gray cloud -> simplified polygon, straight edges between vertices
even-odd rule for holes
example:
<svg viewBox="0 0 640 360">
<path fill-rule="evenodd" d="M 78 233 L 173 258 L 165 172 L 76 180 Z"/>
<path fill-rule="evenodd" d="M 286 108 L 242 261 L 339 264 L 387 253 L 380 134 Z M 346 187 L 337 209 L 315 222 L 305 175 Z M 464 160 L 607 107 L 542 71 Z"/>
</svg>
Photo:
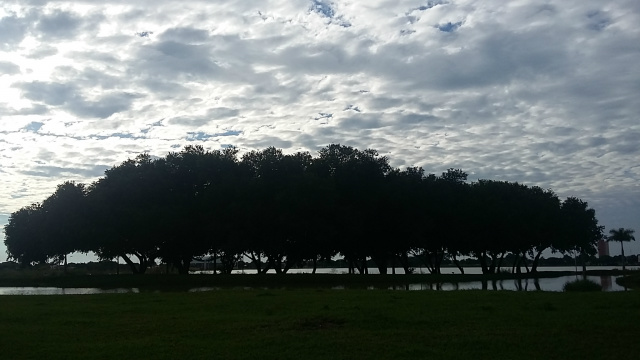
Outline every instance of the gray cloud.
<svg viewBox="0 0 640 360">
<path fill-rule="evenodd" d="M 71 84 L 35 81 L 33 82 L 16 84 L 15 87 L 20 88 L 23 92 L 24 97 L 30 100 L 42 102 L 48 105 L 62 105 L 74 100 L 78 96 L 77 93 L 78 89 Z"/>
<path fill-rule="evenodd" d="M 82 24 L 82 19 L 75 14 L 68 12 L 59 10 L 55 10 L 50 14 L 43 15 L 35 25 L 35 30 L 39 32 L 47 38 L 60 39 L 71 38 L 75 37 Z"/>
<path fill-rule="evenodd" d="M 159 38 L 163 41 L 174 41 L 182 43 L 194 44 L 207 42 L 209 39 L 209 34 L 208 30 L 185 27 L 181 27 L 179 28 L 172 28 L 160 34 Z"/>
<path fill-rule="evenodd" d="M 15 74 L 20 73 L 20 67 L 17 65 L 11 62 L 5 61 L 0 61 L 0 76 L 4 74 L 11 75 Z"/>
<path fill-rule="evenodd" d="M 232 109 L 224 107 L 218 108 L 211 108 L 207 110 L 206 114 L 200 116 L 180 117 L 173 118 L 168 121 L 169 124 L 176 125 L 182 125 L 190 127 L 200 127 L 219 120 L 226 118 L 234 117 L 238 116 L 239 112 L 237 109 Z"/>
<path fill-rule="evenodd" d="M 59 52 L 58 51 L 55 47 L 48 46 L 46 45 L 42 45 L 27 55 L 28 58 L 33 59 L 42 59 L 51 56 L 55 55 Z"/>
<path fill-rule="evenodd" d="M 0 86 L 4 95 L 0 115 L 0 169 L 4 170 L 0 183 L 7 199 L 22 194 L 0 206 L 0 212 L 8 213 L 51 192 L 57 182 L 69 178 L 89 180 L 100 174 L 84 164 L 114 164 L 145 150 L 159 157 L 188 143 L 203 143 L 212 148 L 234 145 L 245 151 L 276 145 L 286 151 L 315 150 L 332 142 L 375 149 L 389 156 L 394 166 L 424 166 L 427 172 L 438 173 L 459 166 L 477 178 L 501 179 L 554 188 L 561 196 L 579 196 L 596 207 L 606 225 L 640 228 L 640 201 L 638 156 L 640 57 L 640 3 L 630 0 L 603 3 L 591 1 L 571 0 L 543 3 L 527 0 L 505 7 L 503 2 L 372 0 L 365 5 L 344 1 L 203 1 L 143 0 L 135 3 L 120 0 L 61 2 L 5 0 L 14 11 L 0 18 L 0 70 L 12 74 Z"/>
<path fill-rule="evenodd" d="M 28 99 L 35 101 L 41 102 L 47 105 L 58 106 L 78 116 L 85 117 L 106 118 L 116 113 L 129 109 L 134 99 L 140 97 L 140 95 L 125 93 L 108 93 L 95 100 L 88 100 L 83 97 L 81 93 L 81 89 L 73 84 L 67 83 L 43 82 L 32 82 L 28 83 L 19 83 L 14 86 L 23 91 L 23 95 Z"/>
<path fill-rule="evenodd" d="M 25 36 L 30 26 L 30 19 L 25 17 L 21 17 L 15 14 L 11 14 L 11 15 L 0 18 L 0 50 L 4 49 L 7 50 L 11 49 L 21 42 Z"/>
<path fill-rule="evenodd" d="M 61 167 L 40 165 L 38 166 L 34 166 L 32 170 L 22 172 L 26 175 L 41 177 L 55 177 L 72 176 L 95 177 L 102 175 L 109 166 L 103 165 L 95 165 L 83 168 Z"/>
</svg>

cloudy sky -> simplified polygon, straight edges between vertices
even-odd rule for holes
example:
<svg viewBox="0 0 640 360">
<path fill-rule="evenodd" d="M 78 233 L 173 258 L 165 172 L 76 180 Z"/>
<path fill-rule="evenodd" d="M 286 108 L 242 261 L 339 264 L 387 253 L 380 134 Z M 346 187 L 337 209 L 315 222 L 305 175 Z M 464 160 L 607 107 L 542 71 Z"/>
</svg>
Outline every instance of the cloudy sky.
<svg viewBox="0 0 640 360">
<path fill-rule="evenodd" d="M 212 150 L 233 144 L 243 151 L 275 146 L 289 152 L 307 150 L 313 153 L 331 142 L 376 149 L 398 167 L 423 166 L 428 173 L 439 173 L 451 167 L 466 170 L 473 181 L 481 178 L 512 181 L 554 189 L 561 197 L 575 196 L 589 202 L 606 229 L 621 227 L 640 229 L 640 5 L 637 0 L 478 1 L 464 0 L 254 0 L 214 1 L 114 0 L 86 1 L 2 0 L 0 10 L 0 226 L 5 224 L 10 213 L 30 203 L 42 201 L 64 180 L 90 182 L 101 176 L 104 170 L 144 151 L 161 157 L 188 144 L 201 144 Z M 630 253 L 640 253 L 640 240 L 629 245 Z M 0 262 L 7 258 L 0 244 Z"/>
</svg>

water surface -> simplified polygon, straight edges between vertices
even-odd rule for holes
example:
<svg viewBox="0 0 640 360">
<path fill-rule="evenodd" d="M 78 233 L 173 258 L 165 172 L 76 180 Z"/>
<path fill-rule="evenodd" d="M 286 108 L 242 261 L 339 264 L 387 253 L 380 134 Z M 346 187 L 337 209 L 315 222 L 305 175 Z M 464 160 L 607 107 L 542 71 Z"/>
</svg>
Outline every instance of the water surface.
<svg viewBox="0 0 640 360">
<path fill-rule="evenodd" d="M 381 287 L 375 285 L 365 287 L 371 290 L 383 289 L 403 291 L 446 291 L 469 290 L 510 291 L 543 291 L 562 292 L 564 284 L 583 277 L 573 275 L 553 278 L 529 279 L 511 279 L 480 281 L 424 283 L 412 283 L 401 285 L 385 286 Z M 125 293 L 137 293 L 142 292 L 137 288 L 121 288 L 111 289 L 89 288 L 28 287 L 27 287 L 0 287 L 0 295 L 79 295 Z M 604 291 L 623 291 L 627 290 L 619 285 L 614 281 L 620 276 L 587 276 L 588 279 L 602 285 Z M 185 291 L 191 292 L 214 291 L 225 289 L 221 287 L 196 287 Z M 236 287 L 232 289 L 250 290 L 255 289 L 272 289 L 269 287 L 261 286 L 259 287 Z M 327 286 L 335 290 L 350 289 L 348 285 Z M 147 291 L 163 292 L 162 289 L 155 290 L 151 289 Z M 286 287 L 274 287 L 273 289 L 286 289 Z"/>
</svg>

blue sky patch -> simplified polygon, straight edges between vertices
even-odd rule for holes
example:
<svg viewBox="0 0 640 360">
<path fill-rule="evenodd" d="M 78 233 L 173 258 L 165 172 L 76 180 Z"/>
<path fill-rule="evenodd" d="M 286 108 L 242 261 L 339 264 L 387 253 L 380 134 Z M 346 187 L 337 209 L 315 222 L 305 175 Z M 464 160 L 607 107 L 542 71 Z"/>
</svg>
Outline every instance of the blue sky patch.
<svg viewBox="0 0 640 360">
<path fill-rule="evenodd" d="M 425 5 L 420 6 L 414 10 L 417 10 L 424 11 L 432 8 L 438 5 L 446 4 L 444 2 L 440 1 L 428 1 Z"/>
<path fill-rule="evenodd" d="M 335 15 L 335 11 L 332 7 L 330 3 L 328 1 L 318 0 L 312 0 L 312 5 L 311 9 L 321 15 L 328 18 L 333 18 Z"/>
<path fill-rule="evenodd" d="M 35 121 L 26 125 L 23 129 L 27 131 L 37 133 L 44 124 L 45 123 Z"/>
<path fill-rule="evenodd" d="M 209 134 L 201 131 L 195 132 L 188 132 L 186 139 L 188 141 L 204 141 L 213 138 L 217 137 L 236 136 L 242 134 L 242 131 L 228 130 L 221 133 Z"/>
<path fill-rule="evenodd" d="M 320 112 L 318 117 L 313 118 L 316 120 L 325 119 L 327 119 L 332 118 L 333 114 L 332 113 L 328 113 Z"/>
<path fill-rule="evenodd" d="M 462 24 L 462 22 L 458 22 L 454 23 L 448 22 L 448 23 L 440 25 L 437 25 L 437 27 L 440 31 L 445 32 L 453 32 L 459 28 Z"/>
</svg>

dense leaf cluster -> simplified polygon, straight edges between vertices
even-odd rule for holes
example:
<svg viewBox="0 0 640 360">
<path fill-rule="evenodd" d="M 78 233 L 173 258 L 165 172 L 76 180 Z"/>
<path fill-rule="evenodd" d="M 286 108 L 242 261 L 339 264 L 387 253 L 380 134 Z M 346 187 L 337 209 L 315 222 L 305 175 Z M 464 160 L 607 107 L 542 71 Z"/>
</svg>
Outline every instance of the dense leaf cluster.
<svg viewBox="0 0 640 360">
<path fill-rule="evenodd" d="M 52 260 L 61 261 L 68 253 L 93 251 L 102 259 L 123 258 L 135 272 L 142 273 L 159 259 L 186 274 L 192 259 L 213 254 L 224 272 L 230 272 L 240 259 L 250 259 L 260 273 L 272 269 L 283 274 L 292 267 L 338 256 L 344 257 L 352 271 L 367 272 L 367 261 L 373 261 L 383 274 L 389 267 L 402 266 L 409 272 L 408 256 L 419 256 L 433 273 L 439 273 L 443 259 L 470 256 L 478 259 L 485 273 L 496 272 L 506 254 L 514 254 L 518 266 L 533 261 L 533 272 L 543 250 L 594 254 L 596 242 L 602 238 L 602 230 L 587 203 L 573 197 L 562 201 L 550 190 L 508 182 L 485 180 L 469 183 L 464 171 L 451 169 L 441 175 L 425 174 L 422 168 L 394 169 L 387 158 L 370 149 L 363 151 L 347 146 L 333 144 L 321 149 L 315 158 L 305 151 L 287 155 L 273 147 L 244 154 L 239 160 L 236 148 L 206 151 L 200 146 L 188 146 L 161 159 L 142 154 L 106 171 L 104 176 L 89 186 L 69 182 L 59 185 L 55 193 L 41 203 L 25 207 L 12 214 L 5 228 L 8 255 L 25 265 Z"/>
</svg>

